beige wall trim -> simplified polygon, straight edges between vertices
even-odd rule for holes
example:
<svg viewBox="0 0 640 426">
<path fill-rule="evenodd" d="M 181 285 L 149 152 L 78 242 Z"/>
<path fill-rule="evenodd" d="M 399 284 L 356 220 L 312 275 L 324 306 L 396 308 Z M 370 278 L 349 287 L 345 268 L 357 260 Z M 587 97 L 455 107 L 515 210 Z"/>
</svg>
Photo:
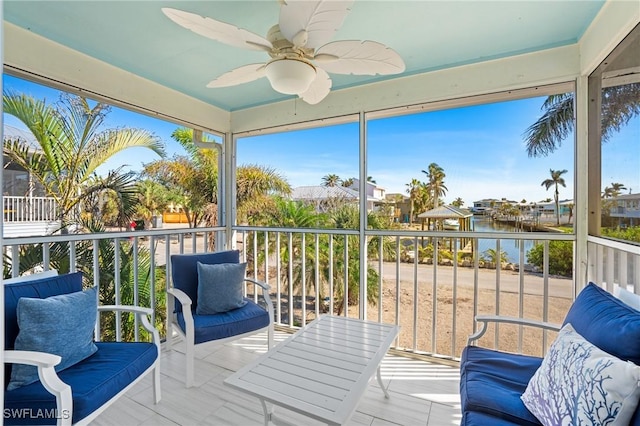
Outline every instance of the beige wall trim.
<svg viewBox="0 0 640 426">
<path fill-rule="evenodd" d="M 636 25 L 640 24 L 640 1 L 636 0 L 609 0 L 603 6 L 600 12 L 586 31 L 578 43 L 580 48 L 580 68 L 582 76 L 591 74 L 607 56 L 624 38 Z"/>
<path fill-rule="evenodd" d="M 327 117 L 334 117 L 381 110 L 403 106 L 526 88 L 570 81 L 574 81 L 579 74 L 579 57 L 577 44 L 518 56 L 430 72 L 382 82 L 374 83 L 360 87 L 333 91 L 321 103 L 311 106 L 298 99 L 293 99 L 273 104 L 231 112 L 232 132 L 236 134 L 294 123 L 312 122 Z"/>
</svg>

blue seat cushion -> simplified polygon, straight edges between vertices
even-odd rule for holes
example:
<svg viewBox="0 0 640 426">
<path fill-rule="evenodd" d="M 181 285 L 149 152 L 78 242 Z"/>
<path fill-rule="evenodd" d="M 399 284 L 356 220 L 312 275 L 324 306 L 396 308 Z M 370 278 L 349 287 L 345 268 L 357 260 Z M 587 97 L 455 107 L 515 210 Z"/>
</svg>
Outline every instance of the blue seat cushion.
<svg viewBox="0 0 640 426">
<path fill-rule="evenodd" d="M 243 307 L 226 312 L 210 315 L 198 315 L 193 312 L 195 331 L 195 344 L 221 339 L 257 330 L 269 326 L 269 317 L 268 312 L 250 299 L 245 298 L 246 303 Z M 184 333 L 185 330 L 184 317 L 181 311 L 177 316 L 178 323 Z"/>
<path fill-rule="evenodd" d="M 602 350 L 620 359 L 632 361 L 635 365 L 640 365 L 640 311 L 635 310 L 593 283 L 589 283 L 578 295 L 568 312 L 563 325 L 570 323 L 578 334 Z"/>
<path fill-rule="evenodd" d="M 136 378 L 151 366 L 157 358 L 157 347 L 152 343 L 107 342 L 103 343 L 97 342 L 98 350 L 95 354 L 72 366 L 58 373 L 61 380 L 71 386 L 73 398 L 73 409 L 72 422 L 76 423 L 86 417 L 109 400 L 132 382 Z M 32 413 L 48 413 L 55 412 L 55 398 L 38 382 L 10 391 L 5 391 L 5 413 L 27 408 Z M 5 424 L 56 424 L 56 418 L 4 418 Z"/>
<path fill-rule="evenodd" d="M 461 406 L 463 414 L 472 411 L 488 414 L 492 418 L 504 420 L 507 424 L 530 425 L 540 425 L 540 423 L 526 407 L 520 398 L 527 386 L 530 379 L 542 363 L 542 358 L 502 352 L 474 346 L 467 346 L 463 351 L 461 361 L 461 375 L 460 384 Z M 487 424 L 503 424 L 501 423 L 483 423 Z"/>
<path fill-rule="evenodd" d="M 182 291 L 191 299 L 193 309 L 197 308 L 198 300 L 198 274 L 197 263 L 208 264 L 235 263 L 239 263 L 239 250 L 231 250 L 214 253 L 194 254 L 171 255 L 171 275 L 173 286 Z M 182 308 L 180 303 L 176 300 L 175 308 L 175 312 L 181 312 Z"/>
<path fill-rule="evenodd" d="M 463 426 L 519 426 L 522 424 L 511 422 L 511 421 L 499 418 L 480 412 L 471 411 L 469 412 L 464 412 L 460 425 Z"/>
</svg>

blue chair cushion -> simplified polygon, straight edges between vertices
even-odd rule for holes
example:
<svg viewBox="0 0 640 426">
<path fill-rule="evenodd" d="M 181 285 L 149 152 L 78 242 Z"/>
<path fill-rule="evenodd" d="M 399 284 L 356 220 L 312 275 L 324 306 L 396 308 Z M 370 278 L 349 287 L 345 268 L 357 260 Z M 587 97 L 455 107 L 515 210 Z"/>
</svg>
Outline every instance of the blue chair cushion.
<svg viewBox="0 0 640 426">
<path fill-rule="evenodd" d="M 157 357 L 157 348 L 153 343 L 97 342 L 98 351 L 91 356 L 59 373 L 60 379 L 71 386 L 73 398 L 73 407 L 72 422 L 76 423 L 86 417 L 130 384 L 133 378 L 138 377 L 154 363 Z M 54 413 L 56 407 L 55 398 L 38 382 L 10 391 L 5 391 L 5 413 L 20 413 L 22 408 L 31 413 Z M 39 418 L 30 418 L 4 417 L 5 424 L 55 424 L 57 419 Z"/>
<path fill-rule="evenodd" d="M 618 358 L 631 361 L 636 365 L 640 365 L 640 311 L 635 310 L 593 283 L 589 283 L 579 294 L 568 312 L 563 324 L 571 323 L 575 331 L 600 349 Z"/>
<path fill-rule="evenodd" d="M 197 265 L 198 271 L 198 303 L 196 309 L 196 314 L 201 315 L 208 315 L 226 312 L 244 306 L 246 303 L 243 296 L 243 287 L 246 270 L 246 263 L 204 264 L 198 261 Z"/>
<path fill-rule="evenodd" d="M 87 290 L 53 296 L 44 299 L 36 298 L 20 298 L 17 307 L 19 332 L 14 345 L 15 350 L 43 352 L 61 356 L 61 362 L 55 366 L 55 371 L 61 371 L 81 361 L 96 352 L 97 348 L 93 341 L 97 315 L 97 307 L 98 299 L 97 286 Z M 12 390 L 39 380 L 37 367 L 24 364 L 15 364 L 12 369 L 11 380 L 6 390 Z"/>
<path fill-rule="evenodd" d="M 194 313 L 195 339 L 195 344 L 221 339 L 257 330 L 269 326 L 269 316 L 266 310 L 261 307 L 250 299 L 245 298 L 246 303 L 243 307 L 226 312 L 212 315 L 198 315 Z M 178 323 L 182 330 L 185 331 L 184 317 L 181 311 L 177 316 Z"/>
<path fill-rule="evenodd" d="M 4 313 L 5 341 L 5 349 L 14 349 L 14 344 L 19 331 L 17 316 L 17 308 L 18 300 L 23 297 L 38 298 L 45 298 L 62 294 L 77 292 L 82 290 L 82 272 L 72 273 L 23 282 L 12 283 L 4 285 L 5 305 Z M 8 384 L 11 376 L 11 372 L 13 364 L 5 364 L 5 389 Z"/>
<path fill-rule="evenodd" d="M 171 268 L 172 282 L 174 287 L 184 292 L 192 300 L 192 309 L 196 309 L 198 302 L 198 297 L 197 293 L 198 283 L 198 278 L 197 263 L 209 264 L 232 263 L 239 263 L 239 250 L 233 250 L 214 253 L 171 255 Z M 181 304 L 176 300 L 175 308 L 175 312 L 181 312 Z"/>
<path fill-rule="evenodd" d="M 462 417 L 461 426 L 519 426 L 522 424 L 511 422 L 511 421 L 499 418 L 480 412 L 471 411 L 469 412 L 464 412 Z"/>
<path fill-rule="evenodd" d="M 461 406 L 463 414 L 472 411 L 484 413 L 496 419 L 504 420 L 507 424 L 530 425 L 540 425 L 539 421 L 525 406 L 520 398 L 527 386 L 529 381 L 541 364 L 542 358 L 502 352 L 474 346 L 467 346 L 463 351 L 461 361 L 461 375 L 460 384 Z M 503 424 L 490 422 L 485 424 Z M 483 424 L 475 422 L 470 424 Z"/>
</svg>

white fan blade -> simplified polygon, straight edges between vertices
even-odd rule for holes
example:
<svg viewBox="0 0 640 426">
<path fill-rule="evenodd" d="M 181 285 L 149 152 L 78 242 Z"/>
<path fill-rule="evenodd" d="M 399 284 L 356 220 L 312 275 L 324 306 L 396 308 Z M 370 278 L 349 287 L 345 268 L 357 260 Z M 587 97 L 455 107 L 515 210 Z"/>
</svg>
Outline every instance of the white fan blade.
<svg viewBox="0 0 640 426">
<path fill-rule="evenodd" d="M 308 104 L 315 105 L 324 99 L 328 94 L 332 86 L 332 82 L 330 77 L 327 72 L 320 68 L 316 68 L 316 77 L 307 90 L 303 93 L 299 94 L 299 97 Z"/>
<path fill-rule="evenodd" d="M 272 48 L 272 44 L 264 38 L 254 33 L 226 23 L 192 13 L 170 8 L 162 8 L 162 12 L 169 18 L 177 24 L 198 34 L 231 46 L 261 51 L 270 51 Z"/>
<path fill-rule="evenodd" d="M 213 88 L 228 87 L 253 81 L 265 76 L 265 63 L 260 63 L 258 64 L 251 64 L 240 67 L 225 73 L 208 83 L 206 87 Z"/>
<path fill-rule="evenodd" d="M 334 34 L 342 25 L 345 18 L 350 10 L 353 0 L 318 0 L 314 1 L 306 0 L 287 0 L 281 7 L 279 21 L 280 32 L 290 41 L 294 42 L 294 38 L 302 31 L 306 31 L 308 37 L 306 44 L 300 47 L 316 48 L 328 42 Z"/>
<path fill-rule="evenodd" d="M 377 74 L 384 75 L 401 73 L 405 70 L 405 66 L 404 62 L 397 52 L 386 46 L 380 43 L 372 41 L 336 41 L 323 46 L 317 50 L 314 60 L 314 65 L 321 67 L 330 73 L 362 75 L 373 75 Z"/>
</svg>

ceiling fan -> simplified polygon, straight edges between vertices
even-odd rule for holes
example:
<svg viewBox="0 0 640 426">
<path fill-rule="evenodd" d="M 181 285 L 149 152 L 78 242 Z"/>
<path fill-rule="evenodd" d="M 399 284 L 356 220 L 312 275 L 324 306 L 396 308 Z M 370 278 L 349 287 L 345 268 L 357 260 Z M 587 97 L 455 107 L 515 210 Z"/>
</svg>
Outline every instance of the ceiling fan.
<svg viewBox="0 0 640 426">
<path fill-rule="evenodd" d="M 333 84 L 328 73 L 363 75 L 385 75 L 401 73 L 406 69 L 401 57 L 393 49 L 374 41 L 348 40 L 329 42 L 334 33 L 340 28 L 354 1 L 318 0 L 281 0 L 279 22 L 269 30 L 266 38 L 230 24 L 192 13 L 171 8 L 162 8 L 162 12 L 174 22 L 198 34 L 235 47 L 267 52 L 271 58 L 265 63 L 258 63 L 242 66 L 219 76 L 206 85 L 210 88 L 227 87 L 253 81 L 266 76 L 270 82 L 273 89 L 281 93 L 298 95 L 302 100 L 310 104 L 317 104 L 327 96 Z"/>
</svg>

